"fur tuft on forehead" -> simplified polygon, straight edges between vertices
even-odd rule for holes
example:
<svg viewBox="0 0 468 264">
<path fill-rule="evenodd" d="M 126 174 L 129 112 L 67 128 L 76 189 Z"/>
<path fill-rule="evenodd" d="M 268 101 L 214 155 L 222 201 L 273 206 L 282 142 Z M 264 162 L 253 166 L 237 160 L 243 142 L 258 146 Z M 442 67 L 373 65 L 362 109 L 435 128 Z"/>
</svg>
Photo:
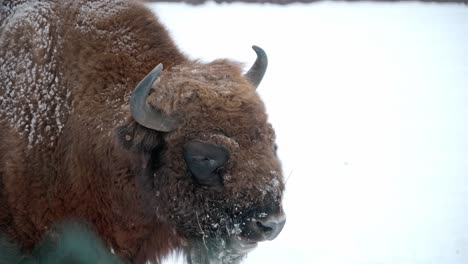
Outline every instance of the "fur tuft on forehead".
<svg viewBox="0 0 468 264">
<path fill-rule="evenodd" d="M 221 81 L 225 80 L 229 78 L 233 78 L 237 77 L 241 75 L 241 70 L 242 64 L 237 62 L 225 59 L 219 59 L 207 64 L 205 64 L 197 61 L 179 65 L 173 67 L 167 72 L 178 73 L 182 76 L 191 76 L 195 79 L 202 81 Z"/>
<path fill-rule="evenodd" d="M 260 99 L 256 93 L 254 87 L 243 77 L 242 73 L 241 64 L 227 60 L 217 60 L 208 64 L 204 64 L 197 62 L 193 62 L 176 66 L 164 71 L 153 86 L 153 92 L 148 98 L 148 103 L 154 107 L 168 114 L 176 113 L 182 111 L 186 112 L 189 108 L 192 111 L 221 108 L 225 111 L 236 111 L 246 104 L 250 105 L 259 103 Z"/>
</svg>

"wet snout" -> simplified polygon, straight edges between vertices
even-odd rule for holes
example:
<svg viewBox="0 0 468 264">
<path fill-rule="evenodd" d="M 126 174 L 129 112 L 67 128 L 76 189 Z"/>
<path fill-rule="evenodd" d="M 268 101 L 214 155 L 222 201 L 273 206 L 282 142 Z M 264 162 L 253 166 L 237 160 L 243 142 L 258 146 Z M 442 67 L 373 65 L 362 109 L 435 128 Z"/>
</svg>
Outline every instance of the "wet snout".
<svg viewBox="0 0 468 264">
<path fill-rule="evenodd" d="M 283 214 L 276 214 L 274 215 L 270 215 L 266 217 L 259 219 L 255 219 L 251 221 L 246 225 L 249 231 L 249 238 L 254 241 L 258 242 L 266 240 L 273 240 L 279 235 L 283 228 L 285 224 L 286 220 L 286 216 Z"/>
</svg>

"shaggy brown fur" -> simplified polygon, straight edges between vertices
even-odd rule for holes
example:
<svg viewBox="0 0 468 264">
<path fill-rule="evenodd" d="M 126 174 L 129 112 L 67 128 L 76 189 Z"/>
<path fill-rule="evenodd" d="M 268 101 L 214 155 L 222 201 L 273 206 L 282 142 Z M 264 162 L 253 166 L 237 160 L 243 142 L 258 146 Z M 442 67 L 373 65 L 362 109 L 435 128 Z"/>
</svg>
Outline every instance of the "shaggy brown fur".
<svg viewBox="0 0 468 264">
<path fill-rule="evenodd" d="M 80 218 L 92 223 L 100 236 L 119 256 L 138 264 L 150 259 L 156 263 L 172 250 L 181 250 L 192 258 L 192 262 L 203 261 L 204 254 L 226 252 L 219 260 L 228 263 L 235 262 L 241 257 L 229 251 L 229 236 L 243 236 L 245 219 L 282 213 L 281 198 L 284 186 L 279 162 L 274 150 L 274 133 L 267 121 L 264 106 L 252 86 L 242 76 L 240 67 L 236 63 L 220 60 L 207 64 L 190 61 L 181 54 L 153 14 L 140 3 L 121 0 L 86 1 L 82 0 L 20 1 L 0 1 L 0 231 L 19 242 L 24 250 L 31 250 L 51 226 L 69 218 Z M 197 186 L 188 171 L 182 155 L 184 143 L 194 140 L 223 146 L 231 153 L 223 178 L 224 190 L 219 192 Z M 138 82 L 158 63 L 163 63 L 165 70 L 154 85 L 147 102 L 177 120 L 177 129 L 168 134 L 148 129 L 133 121 L 129 109 L 129 97 Z"/>
</svg>

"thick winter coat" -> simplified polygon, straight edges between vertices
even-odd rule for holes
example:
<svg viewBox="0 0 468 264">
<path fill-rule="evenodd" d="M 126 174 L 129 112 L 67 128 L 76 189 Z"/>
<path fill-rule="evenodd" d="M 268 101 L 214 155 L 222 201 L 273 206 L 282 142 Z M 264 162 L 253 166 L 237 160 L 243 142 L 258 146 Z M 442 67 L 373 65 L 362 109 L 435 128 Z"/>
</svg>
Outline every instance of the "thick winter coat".
<svg viewBox="0 0 468 264">
<path fill-rule="evenodd" d="M 260 48 L 255 47 L 258 56 L 256 64 L 244 75 L 238 63 L 226 60 L 203 63 L 190 60 L 180 52 L 156 17 L 142 4 L 136 1 L 110 0 L 87 1 L 83 0 L 28 0 L 14 1 L 2 0 L 0 5 L 0 232 L 19 244 L 24 252 L 29 252 L 54 225 L 70 219 L 77 219 L 90 223 L 105 245 L 125 261 L 140 263 L 151 260 L 158 264 L 162 257 L 173 251 L 183 252 L 191 263 L 236 263 L 259 242 L 273 239 L 281 231 L 285 220 L 281 203 L 284 186 L 280 165 L 276 152 L 274 131 L 268 122 L 264 106 L 255 90 L 266 68 L 266 56 Z"/>
</svg>

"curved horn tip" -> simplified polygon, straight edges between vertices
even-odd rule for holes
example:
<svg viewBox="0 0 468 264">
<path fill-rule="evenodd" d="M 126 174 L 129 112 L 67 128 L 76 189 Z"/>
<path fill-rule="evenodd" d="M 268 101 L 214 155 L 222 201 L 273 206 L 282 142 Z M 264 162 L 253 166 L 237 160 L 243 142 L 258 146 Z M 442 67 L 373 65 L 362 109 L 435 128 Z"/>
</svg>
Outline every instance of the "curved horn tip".
<svg viewBox="0 0 468 264">
<path fill-rule="evenodd" d="M 257 88 L 262 80 L 267 68 L 268 64 L 268 59 L 265 51 L 261 48 L 259 46 L 253 45 L 252 48 L 256 53 L 257 57 L 254 63 L 254 64 L 244 76 L 255 88 Z"/>
<path fill-rule="evenodd" d="M 152 70 L 154 71 L 158 71 L 156 70 L 160 71 L 158 70 L 162 71 L 163 69 L 164 68 L 162 63 L 160 63 Z"/>
<path fill-rule="evenodd" d="M 146 99 L 151 88 L 153 84 L 157 79 L 161 73 L 164 66 L 160 63 L 145 77 L 140 82 L 132 93 L 130 100 L 130 106 L 131 114 L 135 121 L 141 125 L 148 128 L 163 132 L 168 132 L 172 131 L 175 127 L 175 122 L 170 118 L 160 111 L 152 108 L 146 103 Z"/>
<path fill-rule="evenodd" d="M 256 45 L 253 45 L 252 48 L 257 54 L 262 53 L 262 56 L 263 54 L 266 58 L 266 52 L 260 47 Z"/>
</svg>

